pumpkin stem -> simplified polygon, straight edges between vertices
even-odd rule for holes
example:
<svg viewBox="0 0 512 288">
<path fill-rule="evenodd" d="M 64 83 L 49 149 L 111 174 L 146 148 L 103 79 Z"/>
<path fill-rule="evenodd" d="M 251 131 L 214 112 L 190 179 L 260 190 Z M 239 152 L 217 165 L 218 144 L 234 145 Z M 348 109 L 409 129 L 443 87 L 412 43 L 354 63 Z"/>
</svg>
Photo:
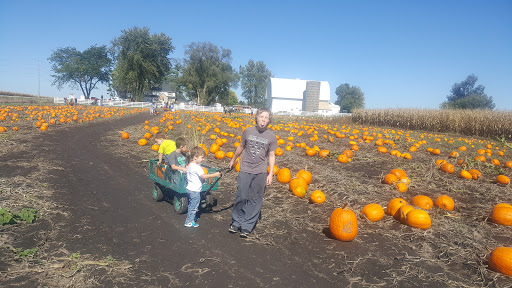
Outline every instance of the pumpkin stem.
<svg viewBox="0 0 512 288">
<path fill-rule="evenodd" d="M 348 203 L 345 203 L 345 204 L 342 209 L 345 209 L 348 205 Z"/>
</svg>

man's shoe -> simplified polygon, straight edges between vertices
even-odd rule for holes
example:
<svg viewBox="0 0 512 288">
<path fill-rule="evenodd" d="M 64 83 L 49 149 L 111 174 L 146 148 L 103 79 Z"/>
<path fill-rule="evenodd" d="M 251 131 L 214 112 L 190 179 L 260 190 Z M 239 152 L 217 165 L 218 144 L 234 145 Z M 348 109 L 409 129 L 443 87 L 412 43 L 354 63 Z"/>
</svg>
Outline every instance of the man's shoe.
<svg viewBox="0 0 512 288">
<path fill-rule="evenodd" d="M 232 224 L 231 224 L 228 231 L 231 233 L 238 233 L 240 229 L 240 227 L 235 226 Z"/>
<path fill-rule="evenodd" d="M 250 231 L 246 230 L 242 230 L 240 233 L 240 237 L 243 238 L 248 238 L 250 233 Z"/>
</svg>

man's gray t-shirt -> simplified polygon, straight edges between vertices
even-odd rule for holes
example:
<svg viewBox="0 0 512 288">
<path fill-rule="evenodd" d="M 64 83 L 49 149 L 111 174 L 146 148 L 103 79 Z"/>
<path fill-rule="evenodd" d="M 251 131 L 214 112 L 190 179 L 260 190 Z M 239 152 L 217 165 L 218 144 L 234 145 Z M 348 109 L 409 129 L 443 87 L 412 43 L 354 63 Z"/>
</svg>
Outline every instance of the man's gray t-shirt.
<svg viewBox="0 0 512 288">
<path fill-rule="evenodd" d="M 249 127 L 245 129 L 240 141 L 244 147 L 241 159 L 240 171 L 253 174 L 267 173 L 268 160 L 268 153 L 275 150 L 278 147 L 276 135 L 271 131 L 267 129 L 262 132 L 258 131 L 256 127 Z"/>
</svg>

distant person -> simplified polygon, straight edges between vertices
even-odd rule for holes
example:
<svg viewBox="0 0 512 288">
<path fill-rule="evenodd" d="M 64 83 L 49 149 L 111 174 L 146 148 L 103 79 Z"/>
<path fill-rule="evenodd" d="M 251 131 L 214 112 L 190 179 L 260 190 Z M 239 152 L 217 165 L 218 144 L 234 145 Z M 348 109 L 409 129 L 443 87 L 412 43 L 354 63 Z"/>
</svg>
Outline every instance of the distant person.
<svg viewBox="0 0 512 288">
<path fill-rule="evenodd" d="M 154 113 L 154 104 L 155 103 L 151 102 L 150 109 L 150 115 L 153 115 Z"/>
<path fill-rule="evenodd" d="M 205 174 L 201 166 L 200 165 L 206 155 L 205 151 L 201 147 L 197 146 L 191 149 L 191 161 L 188 167 L 187 172 L 187 187 L 186 185 L 188 200 L 188 208 L 187 217 L 185 221 L 185 227 L 193 227 L 195 228 L 200 226 L 195 222 L 197 221 L 196 216 L 200 202 L 201 198 L 201 192 L 204 181 L 206 179 L 222 176 L 220 172 L 209 174 Z"/>
<path fill-rule="evenodd" d="M 75 105 L 76 107 L 77 104 L 77 98 L 74 99 Z"/>
<path fill-rule="evenodd" d="M 159 145 L 159 149 L 158 151 L 159 155 L 159 159 L 157 164 L 160 165 L 164 160 L 165 162 L 163 163 L 167 164 L 169 161 L 168 162 L 168 157 L 172 152 L 176 150 L 176 144 L 175 142 L 171 140 L 167 140 L 165 134 L 162 132 L 157 132 L 154 137 L 155 142 Z"/>
<path fill-rule="evenodd" d="M 241 138 L 241 143 L 237 148 L 232 159 L 229 164 L 230 169 L 234 167 L 236 158 L 241 155 L 240 171 L 237 180 L 237 192 L 235 201 L 232 212 L 232 222 L 229 228 L 229 233 L 235 233 L 240 232 L 240 237 L 247 238 L 254 229 L 261 214 L 261 208 L 266 185 L 272 185 L 273 169 L 275 162 L 275 150 L 278 146 L 276 136 L 272 131 L 267 129 L 268 126 L 271 122 L 271 111 L 265 108 L 258 110 L 255 117 L 256 125 L 245 129 Z M 267 174 L 267 166 L 270 170 Z"/>
</svg>

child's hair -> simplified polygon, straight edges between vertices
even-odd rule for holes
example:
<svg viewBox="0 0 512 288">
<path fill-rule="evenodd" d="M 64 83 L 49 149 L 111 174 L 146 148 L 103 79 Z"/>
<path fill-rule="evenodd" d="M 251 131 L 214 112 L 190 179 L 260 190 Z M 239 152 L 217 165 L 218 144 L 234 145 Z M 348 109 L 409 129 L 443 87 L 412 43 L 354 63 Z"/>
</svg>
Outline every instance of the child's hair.
<svg viewBox="0 0 512 288">
<path fill-rule="evenodd" d="M 187 140 L 183 137 L 178 137 L 175 141 L 176 146 L 178 149 L 183 146 L 187 145 Z"/>
<path fill-rule="evenodd" d="M 154 139 L 166 139 L 166 137 L 164 133 L 162 132 L 157 132 L 154 137 Z"/>
<path fill-rule="evenodd" d="M 266 112 L 269 114 L 269 125 L 272 121 L 272 114 L 270 110 L 270 109 L 263 107 L 264 108 L 259 108 L 256 113 L 255 116 L 255 120 L 256 122 L 258 117 L 261 113 Z"/>
<path fill-rule="evenodd" d="M 194 159 L 195 157 L 206 156 L 206 153 L 202 147 L 196 146 L 191 149 L 190 154 L 191 159 Z"/>
</svg>

